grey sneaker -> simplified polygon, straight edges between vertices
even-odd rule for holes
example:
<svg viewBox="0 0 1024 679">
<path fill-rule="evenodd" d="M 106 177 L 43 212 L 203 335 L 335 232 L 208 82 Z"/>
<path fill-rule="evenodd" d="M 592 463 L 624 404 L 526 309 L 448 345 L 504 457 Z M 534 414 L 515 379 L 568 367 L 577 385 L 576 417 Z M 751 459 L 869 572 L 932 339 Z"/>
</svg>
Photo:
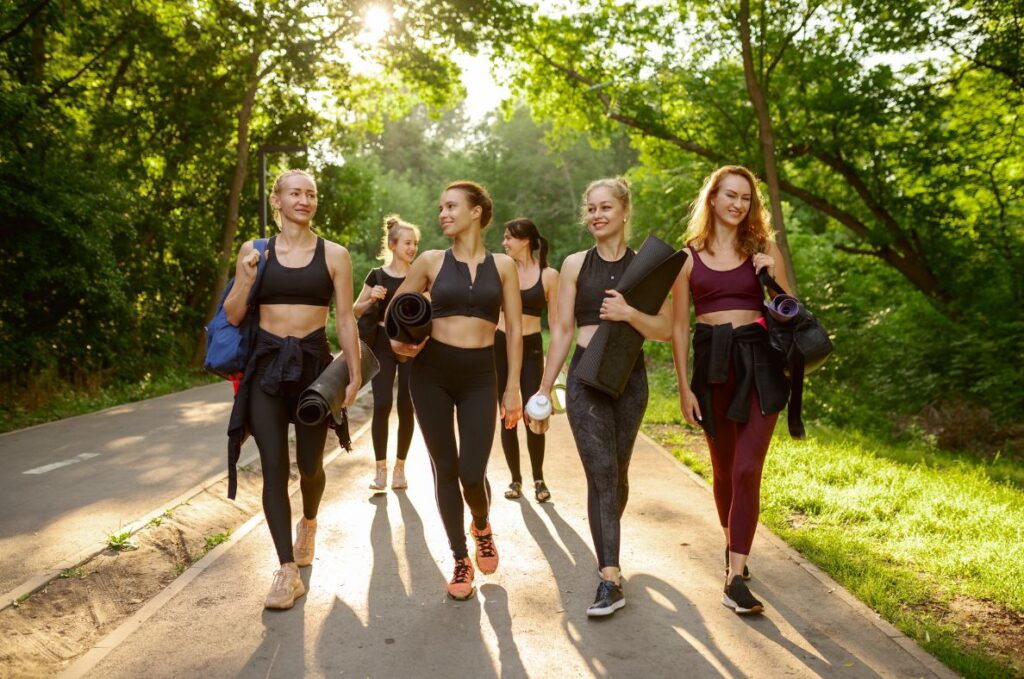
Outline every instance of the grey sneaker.
<svg viewBox="0 0 1024 679">
<path fill-rule="evenodd" d="M 369 485 L 369 489 L 378 492 L 386 491 L 387 485 L 387 469 L 385 465 L 381 465 L 376 467 L 376 474 L 374 480 Z"/>
<path fill-rule="evenodd" d="M 404 470 L 404 465 L 398 464 L 397 463 L 393 471 L 392 482 L 392 490 L 407 489 L 408 487 L 408 482 Z"/>
</svg>

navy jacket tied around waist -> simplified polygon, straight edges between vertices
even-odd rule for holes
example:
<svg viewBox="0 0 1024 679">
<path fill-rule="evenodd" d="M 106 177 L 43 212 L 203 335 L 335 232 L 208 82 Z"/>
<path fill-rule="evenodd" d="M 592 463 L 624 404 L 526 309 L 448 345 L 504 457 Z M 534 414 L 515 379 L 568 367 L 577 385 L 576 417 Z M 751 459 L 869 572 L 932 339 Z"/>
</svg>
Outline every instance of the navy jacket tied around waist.
<svg viewBox="0 0 1024 679">
<path fill-rule="evenodd" d="M 271 396 L 297 394 L 308 385 L 301 383 L 304 361 L 314 361 L 317 376 L 333 360 L 324 328 L 319 328 L 301 339 L 291 336 L 282 338 L 262 329 L 258 331 L 256 343 L 245 369 L 243 378 L 236 395 L 229 420 L 228 467 L 229 474 L 228 497 L 234 500 L 237 489 L 237 465 L 242 445 L 252 432 L 248 418 L 248 400 L 258 362 L 266 356 L 276 354 L 265 370 L 258 387 Z M 347 415 L 343 409 L 340 423 L 332 417 L 328 418 L 328 425 L 334 429 L 342 446 L 349 451 L 351 444 L 348 428 Z"/>
</svg>

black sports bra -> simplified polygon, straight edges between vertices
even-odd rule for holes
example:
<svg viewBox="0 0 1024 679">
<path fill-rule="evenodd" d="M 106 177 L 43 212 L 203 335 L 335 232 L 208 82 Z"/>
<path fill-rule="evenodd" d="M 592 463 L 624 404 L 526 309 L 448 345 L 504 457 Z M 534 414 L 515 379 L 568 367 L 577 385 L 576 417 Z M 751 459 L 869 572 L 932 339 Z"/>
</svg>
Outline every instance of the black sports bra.
<svg viewBox="0 0 1024 679">
<path fill-rule="evenodd" d="M 521 290 L 522 310 L 523 315 L 541 317 L 546 301 L 543 283 L 543 270 L 541 270 L 541 274 L 538 278 L 536 284 L 525 290 Z"/>
<path fill-rule="evenodd" d="M 502 284 L 492 254 L 487 252 L 484 260 L 477 267 L 475 280 L 471 280 L 468 264 L 458 261 L 450 248 L 445 251 L 443 263 L 430 291 L 433 317 L 466 316 L 480 318 L 496 324 L 498 320 L 502 301 Z"/>
<path fill-rule="evenodd" d="M 267 251 L 267 261 L 257 298 L 258 304 L 299 304 L 328 307 L 335 288 L 326 263 L 324 238 L 318 237 L 313 259 L 304 267 L 285 267 L 278 262 L 275 252 L 276 235 L 269 240 Z"/>
<path fill-rule="evenodd" d="M 636 254 L 627 247 L 625 254 L 618 260 L 609 262 L 599 257 L 596 246 L 587 251 L 584 262 L 577 277 L 577 287 L 574 311 L 577 327 L 600 324 L 600 307 L 606 296 L 605 290 L 612 289 L 617 285 L 623 273 Z"/>
</svg>

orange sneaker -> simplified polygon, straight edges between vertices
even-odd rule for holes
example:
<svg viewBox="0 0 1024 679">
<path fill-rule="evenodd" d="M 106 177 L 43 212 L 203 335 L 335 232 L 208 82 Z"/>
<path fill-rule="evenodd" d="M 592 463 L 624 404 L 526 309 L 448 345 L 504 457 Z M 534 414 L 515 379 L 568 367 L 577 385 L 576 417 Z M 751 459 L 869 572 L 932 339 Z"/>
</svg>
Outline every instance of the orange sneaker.
<svg viewBox="0 0 1024 679">
<path fill-rule="evenodd" d="M 448 596 L 456 600 L 467 600 L 473 597 L 475 593 L 475 586 L 473 585 L 474 575 L 474 570 L 471 561 L 467 558 L 456 560 L 453 577 L 447 586 Z"/>
<path fill-rule="evenodd" d="M 479 530 L 473 525 L 471 525 L 471 532 L 476 544 L 475 558 L 477 566 L 482 573 L 486 575 L 492 574 L 497 570 L 499 562 L 499 555 L 493 540 L 493 532 L 489 522 L 484 530 Z"/>
</svg>

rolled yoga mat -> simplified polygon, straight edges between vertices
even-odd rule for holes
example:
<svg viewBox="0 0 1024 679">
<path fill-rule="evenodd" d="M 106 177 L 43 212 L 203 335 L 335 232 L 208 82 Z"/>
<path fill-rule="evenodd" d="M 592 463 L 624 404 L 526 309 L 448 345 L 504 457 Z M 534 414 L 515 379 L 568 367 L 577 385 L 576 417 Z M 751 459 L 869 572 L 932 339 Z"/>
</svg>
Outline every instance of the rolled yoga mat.
<svg viewBox="0 0 1024 679">
<path fill-rule="evenodd" d="M 577 377 L 585 384 L 616 398 L 622 394 L 644 343 L 644 337 L 628 323 L 620 321 L 601 321 L 577 367 Z M 644 313 L 657 314 L 687 258 L 687 252 L 673 248 L 653 235 L 649 235 L 623 274 L 615 289 L 622 294 L 629 305 Z"/>
<path fill-rule="evenodd" d="M 301 393 L 296 410 L 296 417 L 303 425 L 314 426 L 320 423 L 330 415 L 334 417 L 335 422 L 341 423 L 343 418 L 342 405 L 346 389 L 349 383 L 349 373 L 343 352 L 330 363 L 311 385 Z M 370 347 L 360 340 L 359 344 L 360 355 L 361 387 L 368 383 L 379 371 L 380 366 Z"/>
<path fill-rule="evenodd" d="M 394 298 L 388 308 L 385 319 L 385 329 L 389 338 L 401 342 L 409 344 L 420 344 L 430 333 L 432 320 L 432 310 L 430 301 L 421 293 L 407 292 L 399 295 Z"/>
<path fill-rule="evenodd" d="M 776 320 L 784 323 L 790 321 L 796 317 L 800 310 L 799 301 L 793 296 L 786 294 L 779 294 L 770 301 L 765 302 L 765 310 Z"/>
</svg>

